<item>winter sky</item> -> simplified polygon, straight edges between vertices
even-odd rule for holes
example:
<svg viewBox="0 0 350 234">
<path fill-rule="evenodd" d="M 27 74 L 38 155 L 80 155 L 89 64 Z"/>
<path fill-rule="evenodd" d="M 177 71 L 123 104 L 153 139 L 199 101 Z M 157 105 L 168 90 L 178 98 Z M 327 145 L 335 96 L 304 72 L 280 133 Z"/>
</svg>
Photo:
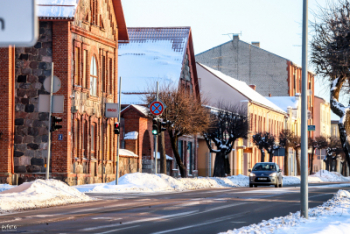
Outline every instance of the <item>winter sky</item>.
<svg viewBox="0 0 350 234">
<path fill-rule="evenodd" d="M 128 27 L 142 27 L 191 26 L 193 35 L 195 53 L 197 54 L 228 41 L 232 39 L 232 35 L 223 35 L 232 33 L 237 34 L 241 33 L 240 39 L 247 42 L 259 41 L 262 49 L 275 53 L 292 61 L 297 64 L 301 65 L 302 14 L 303 0 L 194 0 L 123 0 L 123 5 L 126 22 Z M 326 6 L 327 0 L 309 0 L 309 21 L 314 21 L 314 16 L 320 6 Z M 315 95 L 320 96 L 329 101 L 329 89 L 323 85 L 322 79 L 316 79 L 316 86 Z M 309 42 L 312 38 L 312 33 L 310 28 Z M 310 66 L 308 70 L 314 70 Z"/>
</svg>

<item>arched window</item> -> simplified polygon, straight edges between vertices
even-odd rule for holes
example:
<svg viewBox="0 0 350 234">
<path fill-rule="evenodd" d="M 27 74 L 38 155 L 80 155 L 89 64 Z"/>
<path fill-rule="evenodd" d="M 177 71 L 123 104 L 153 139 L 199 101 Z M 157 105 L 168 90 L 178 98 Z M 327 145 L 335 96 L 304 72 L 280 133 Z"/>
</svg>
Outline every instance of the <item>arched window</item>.
<svg viewBox="0 0 350 234">
<path fill-rule="evenodd" d="M 94 96 L 97 96 L 97 66 L 95 57 L 92 57 L 90 69 L 90 94 Z"/>
</svg>

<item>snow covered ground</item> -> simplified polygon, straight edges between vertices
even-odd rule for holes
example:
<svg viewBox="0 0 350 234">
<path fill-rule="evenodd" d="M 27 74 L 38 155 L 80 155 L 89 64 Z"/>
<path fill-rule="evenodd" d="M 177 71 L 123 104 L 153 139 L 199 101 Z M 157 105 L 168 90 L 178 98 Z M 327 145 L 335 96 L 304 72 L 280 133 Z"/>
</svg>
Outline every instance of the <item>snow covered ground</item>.
<svg viewBox="0 0 350 234">
<path fill-rule="evenodd" d="M 288 234 L 341 234 L 350 234 L 350 192 L 343 190 L 339 190 L 337 194 L 335 194 L 333 198 L 329 200 L 322 205 L 315 208 L 309 209 L 309 219 L 300 218 L 300 212 L 290 213 L 290 215 L 283 217 L 278 217 L 266 221 L 264 220 L 260 223 L 224 232 L 221 234 Z"/>
<path fill-rule="evenodd" d="M 147 192 L 155 192 L 178 191 L 214 188 L 237 187 L 247 187 L 249 183 L 248 177 L 243 175 L 232 176 L 224 178 L 210 177 L 186 178 L 181 178 L 177 179 L 163 174 L 133 173 L 131 174 L 126 174 L 119 179 L 119 185 L 115 185 L 115 181 L 107 183 L 91 184 L 75 186 L 80 192 L 103 193 Z M 350 181 L 350 179 L 342 176 L 343 175 L 331 173 L 327 171 L 323 171 L 320 177 L 316 175 L 309 176 L 310 183 L 321 182 L 329 182 Z M 294 176 L 284 176 L 283 181 L 284 185 L 300 184 L 300 177 Z"/>
<path fill-rule="evenodd" d="M 75 203 L 81 202 L 85 202 L 93 200 L 93 199 L 86 195 L 80 192 L 76 189 L 60 181 L 54 180 L 35 180 L 37 181 L 25 183 L 19 186 L 8 186 L 1 185 L 0 188 L 9 188 L 9 189 L 0 193 L 0 213 L 3 213 L 11 211 L 45 207 Z"/>
</svg>

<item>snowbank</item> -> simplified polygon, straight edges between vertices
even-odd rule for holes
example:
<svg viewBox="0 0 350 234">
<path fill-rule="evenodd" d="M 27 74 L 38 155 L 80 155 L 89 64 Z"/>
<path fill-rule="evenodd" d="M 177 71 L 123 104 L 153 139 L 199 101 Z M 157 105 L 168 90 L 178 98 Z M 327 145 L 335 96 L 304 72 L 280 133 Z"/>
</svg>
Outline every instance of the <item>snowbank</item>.
<svg viewBox="0 0 350 234">
<path fill-rule="evenodd" d="M 80 192 L 76 189 L 60 181 L 54 180 L 36 180 L 33 182 L 25 183 L 19 186 L 14 187 L 8 190 L 4 191 L 0 193 L 0 213 L 17 210 L 22 210 L 26 209 L 46 207 L 82 202 L 90 201 L 93 199 L 88 196 Z"/>
<path fill-rule="evenodd" d="M 315 208 L 309 209 L 309 219 L 300 218 L 300 212 L 292 213 L 288 216 L 271 219 L 267 221 L 264 220 L 260 223 L 247 226 L 238 229 L 230 230 L 222 234 L 249 234 L 253 233 L 264 234 L 270 233 L 277 234 L 291 233 L 306 234 L 346 234 L 350 233 L 350 192 L 343 190 L 339 190 L 332 199 L 329 200 L 322 205 Z"/>
<path fill-rule="evenodd" d="M 345 177 L 340 174 L 341 173 L 335 172 L 330 172 L 326 170 L 321 170 L 314 174 L 309 176 L 309 181 L 310 183 L 317 182 L 350 182 L 350 177 Z"/>
<path fill-rule="evenodd" d="M 93 192 L 97 193 L 104 192 L 108 192 L 112 193 L 119 192 L 121 193 L 126 192 L 150 192 L 173 191 L 179 191 L 212 188 L 235 187 L 245 187 L 249 185 L 248 177 L 242 175 L 226 177 L 226 178 L 205 177 L 191 178 L 181 178 L 177 179 L 163 174 L 134 173 L 133 173 L 131 174 L 127 174 L 123 176 L 119 180 L 119 185 L 115 185 L 115 181 L 108 183 L 93 184 L 74 186 L 81 192 Z"/>
</svg>

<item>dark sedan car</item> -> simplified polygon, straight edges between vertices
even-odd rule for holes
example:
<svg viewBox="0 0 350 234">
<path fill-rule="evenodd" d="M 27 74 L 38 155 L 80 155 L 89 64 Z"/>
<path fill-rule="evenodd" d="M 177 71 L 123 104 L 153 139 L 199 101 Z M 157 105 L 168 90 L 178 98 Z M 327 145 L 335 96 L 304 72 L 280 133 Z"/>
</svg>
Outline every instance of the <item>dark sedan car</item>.
<svg viewBox="0 0 350 234">
<path fill-rule="evenodd" d="M 283 182 L 282 171 L 276 163 L 268 162 L 262 162 L 255 164 L 255 165 L 252 170 L 250 168 L 249 171 L 250 172 L 249 179 L 249 186 L 251 187 L 255 186 L 256 187 L 259 185 L 275 185 L 275 187 L 281 187 L 283 186 Z"/>
</svg>

